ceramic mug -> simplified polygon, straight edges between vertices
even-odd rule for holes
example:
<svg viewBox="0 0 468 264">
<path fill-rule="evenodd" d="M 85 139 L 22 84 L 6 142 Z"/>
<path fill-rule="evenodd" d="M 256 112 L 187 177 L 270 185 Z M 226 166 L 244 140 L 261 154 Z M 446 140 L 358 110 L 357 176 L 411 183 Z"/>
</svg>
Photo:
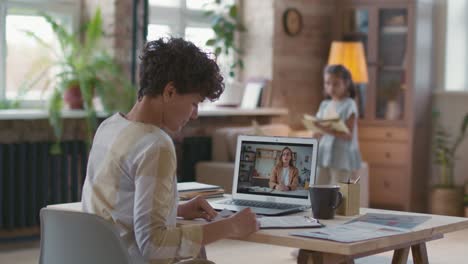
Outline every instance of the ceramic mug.
<svg viewBox="0 0 468 264">
<path fill-rule="evenodd" d="M 337 185 L 311 185 L 309 188 L 309 195 L 311 203 L 313 217 L 317 219 L 333 219 L 334 217 L 336 208 L 339 207 L 342 202 L 343 198 L 342 194 L 339 190 L 340 187 Z"/>
</svg>

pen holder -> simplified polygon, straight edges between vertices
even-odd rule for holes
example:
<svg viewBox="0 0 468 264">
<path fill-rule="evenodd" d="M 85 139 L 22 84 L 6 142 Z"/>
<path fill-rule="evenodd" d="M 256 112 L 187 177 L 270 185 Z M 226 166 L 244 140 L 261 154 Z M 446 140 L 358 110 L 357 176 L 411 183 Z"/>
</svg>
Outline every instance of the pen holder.
<svg viewBox="0 0 468 264">
<path fill-rule="evenodd" d="M 359 214 L 360 202 L 360 184 L 358 183 L 352 184 L 354 183 L 337 183 L 340 187 L 340 192 L 342 193 L 343 197 L 343 201 L 336 211 L 337 214 L 345 216 L 350 216 Z"/>
</svg>

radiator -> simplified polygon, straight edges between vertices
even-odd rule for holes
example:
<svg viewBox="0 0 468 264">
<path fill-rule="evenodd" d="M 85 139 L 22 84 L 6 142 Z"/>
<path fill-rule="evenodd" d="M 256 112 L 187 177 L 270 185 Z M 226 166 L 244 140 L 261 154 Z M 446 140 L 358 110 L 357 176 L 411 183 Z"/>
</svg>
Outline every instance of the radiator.
<svg viewBox="0 0 468 264">
<path fill-rule="evenodd" d="M 75 202 L 80 200 L 82 185 L 85 177 L 87 158 L 87 149 L 84 141 L 65 141 L 61 143 L 62 155 L 52 155 L 49 151 L 52 143 L 46 142 L 0 144 L 0 230 L 16 230 L 24 228 L 39 226 L 39 210 L 49 204 Z"/>
</svg>

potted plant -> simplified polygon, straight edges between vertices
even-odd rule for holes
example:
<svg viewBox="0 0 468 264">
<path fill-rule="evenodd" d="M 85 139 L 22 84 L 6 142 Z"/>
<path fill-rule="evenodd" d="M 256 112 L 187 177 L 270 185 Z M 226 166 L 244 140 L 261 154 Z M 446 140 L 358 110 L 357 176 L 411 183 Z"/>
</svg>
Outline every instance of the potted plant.
<svg viewBox="0 0 468 264">
<path fill-rule="evenodd" d="M 227 56 L 234 55 L 234 61 L 230 65 L 229 76 L 234 77 L 235 73 L 234 71 L 236 67 L 243 68 L 243 61 L 241 57 L 241 52 L 236 43 L 235 36 L 236 32 L 242 32 L 246 30 L 244 26 L 241 22 L 238 13 L 238 9 L 235 1 L 231 4 L 221 0 L 216 0 L 211 4 L 212 10 L 205 11 L 205 15 L 210 17 L 212 20 L 211 26 L 215 34 L 214 38 L 207 40 L 206 45 L 214 47 L 214 52 L 217 57 L 222 54 Z"/>
<path fill-rule="evenodd" d="M 135 99 L 135 91 L 129 80 L 115 61 L 100 44 L 103 35 L 101 11 L 98 9 L 92 18 L 82 26 L 83 34 L 73 34 L 47 14 L 42 14 L 51 27 L 57 38 L 61 48 L 56 51 L 32 31 L 25 32 L 55 54 L 55 58 L 41 76 L 45 78 L 50 78 L 47 83 L 51 84 L 53 91 L 48 106 L 50 122 L 54 129 L 54 133 L 59 143 L 62 136 L 62 120 L 61 115 L 64 100 L 70 104 L 70 108 L 83 108 L 86 114 L 87 132 L 88 143 L 90 142 L 97 126 L 97 117 L 95 108 L 93 104 L 93 99 L 96 95 L 101 101 L 105 112 L 126 111 L 130 109 Z M 60 152 L 57 144 L 52 149 L 53 153 Z"/>
<path fill-rule="evenodd" d="M 458 216 L 462 215 L 463 207 L 464 192 L 463 188 L 455 185 L 454 180 L 454 173 L 455 163 L 457 159 L 456 154 L 459 147 L 465 138 L 468 124 L 468 112 L 464 117 L 462 121 L 458 135 L 454 138 L 439 122 L 440 114 L 438 111 L 434 111 L 433 116 L 435 120 L 435 125 L 433 141 L 433 160 L 438 167 L 439 183 L 432 188 L 431 195 L 431 213 L 438 214 Z"/>
</svg>

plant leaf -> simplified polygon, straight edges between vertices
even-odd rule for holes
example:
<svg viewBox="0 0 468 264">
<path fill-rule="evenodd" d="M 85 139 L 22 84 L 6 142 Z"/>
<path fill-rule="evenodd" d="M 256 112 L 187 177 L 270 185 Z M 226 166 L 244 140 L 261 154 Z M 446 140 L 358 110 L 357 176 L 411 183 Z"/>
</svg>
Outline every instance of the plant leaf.
<svg viewBox="0 0 468 264">
<path fill-rule="evenodd" d="M 237 7 L 236 5 L 232 5 L 229 9 L 229 16 L 232 18 L 236 19 L 237 17 Z"/>
<path fill-rule="evenodd" d="M 205 45 L 210 46 L 214 46 L 215 45 L 217 40 L 215 39 L 208 39 L 205 44 Z"/>
<path fill-rule="evenodd" d="M 222 48 L 220 47 L 216 47 L 215 50 L 215 55 L 218 56 L 221 54 L 222 50 Z"/>
</svg>

